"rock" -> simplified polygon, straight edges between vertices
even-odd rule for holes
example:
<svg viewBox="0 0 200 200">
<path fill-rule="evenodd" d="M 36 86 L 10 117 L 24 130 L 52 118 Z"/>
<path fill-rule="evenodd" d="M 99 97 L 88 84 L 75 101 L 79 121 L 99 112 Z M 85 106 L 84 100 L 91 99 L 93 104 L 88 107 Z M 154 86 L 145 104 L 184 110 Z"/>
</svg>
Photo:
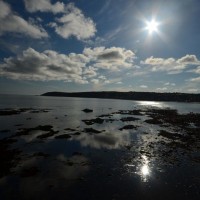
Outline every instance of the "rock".
<svg viewBox="0 0 200 200">
<path fill-rule="evenodd" d="M 95 123 L 91 120 L 81 120 L 87 125 L 93 125 Z"/>
<path fill-rule="evenodd" d="M 83 130 L 87 133 L 101 133 L 101 131 L 96 130 L 92 128 L 86 128 Z"/>
<path fill-rule="evenodd" d="M 59 135 L 54 138 L 58 139 L 67 139 L 71 138 L 71 136 L 67 134 L 61 134 L 63 135 Z"/>
<path fill-rule="evenodd" d="M 120 110 L 117 112 L 111 114 L 115 114 L 128 115 L 142 115 L 141 110 Z"/>
<path fill-rule="evenodd" d="M 139 120 L 139 118 L 131 117 L 126 117 L 119 119 L 123 122 L 126 122 Z"/>
<path fill-rule="evenodd" d="M 28 135 L 29 133 L 30 132 L 36 130 L 47 131 L 51 132 L 51 131 L 55 132 L 52 130 L 53 126 L 49 125 L 40 125 L 38 126 L 33 128 L 29 128 L 17 129 L 20 130 L 16 135 L 17 136 L 24 135 Z"/>
<path fill-rule="evenodd" d="M 28 112 L 30 113 L 44 113 L 49 112 L 48 110 L 50 109 L 42 109 L 26 108 L 14 109 L 8 108 L 10 109 L 0 109 L 0 116 L 3 115 L 15 115 L 20 114 L 26 112 L 30 111 Z"/>
<path fill-rule="evenodd" d="M 152 118 L 154 119 L 150 119 L 143 121 L 150 124 L 163 124 L 162 120 L 161 122 L 160 119 L 156 118 Z"/>
<path fill-rule="evenodd" d="M 93 112 L 93 110 L 89 109 L 85 108 L 87 109 L 82 110 L 83 112 L 88 113 Z"/>
<path fill-rule="evenodd" d="M 128 150 L 130 150 L 132 147 L 132 145 L 127 145 L 124 147 Z"/>
<path fill-rule="evenodd" d="M 76 132 L 72 135 L 80 135 L 81 133 L 80 132 Z"/>
<path fill-rule="evenodd" d="M 0 115 L 13 115 L 20 114 L 20 111 L 16 110 L 0 110 Z"/>
<path fill-rule="evenodd" d="M 98 116 L 100 117 L 112 117 L 114 115 L 110 114 L 105 114 L 103 115 Z"/>
<path fill-rule="evenodd" d="M 102 124 L 104 121 L 104 119 L 98 118 L 94 119 L 88 120 L 81 120 L 87 125 L 91 125 L 95 123 L 100 124 Z"/>
<path fill-rule="evenodd" d="M 136 129 L 137 127 L 133 125 L 126 125 L 118 130 L 122 131 L 123 130 Z"/>
<path fill-rule="evenodd" d="M 44 138 L 50 137 L 58 133 L 60 131 L 54 131 L 52 130 L 47 133 L 37 136 L 37 138 L 42 139 L 46 139 Z"/>
<path fill-rule="evenodd" d="M 158 133 L 158 136 L 160 136 L 170 139 L 175 140 L 173 139 L 178 139 L 184 136 L 181 135 L 176 133 L 172 133 L 162 130 Z"/>
<path fill-rule="evenodd" d="M 70 128 L 66 128 L 63 130 L 70 131 L 77 131 L 74 129 Z"/>
<path fill-rule="evenodd" d="M 105 119 L 104 118 L 105 122 L 110 122 L 111 123 L 118 120 L 114 119 Z"/>
</svg>

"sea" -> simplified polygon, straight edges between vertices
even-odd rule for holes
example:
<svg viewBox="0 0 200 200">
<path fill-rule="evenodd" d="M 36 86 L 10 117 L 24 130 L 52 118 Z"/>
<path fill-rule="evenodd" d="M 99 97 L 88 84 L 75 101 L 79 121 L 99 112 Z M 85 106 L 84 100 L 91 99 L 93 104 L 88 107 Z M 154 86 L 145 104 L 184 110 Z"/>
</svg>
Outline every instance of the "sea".
<svg viewBox="0 0 200 200">
<path fill-rule="evenodd" d="M 45 199 L 84 199 L 88 200 L 105 199 L 170 199 L 195 200 L 200 199 L 200 147 L 198 142 L 193 149 L 183 146 L 177 135 L 185 135 L 184 128 L 171 124 L 148 123 L 149 118 L 156 117 L 157 110 L 176 110 L 178 115 L 184 116 L 190 120 L 188 113 L 200 114 L 200 103 L 164 102 L 140 101 L 86 98 L 56 97 L 25 95 L 0 95 L 0 189 L 0 199 Z M 173 133 L 173 137 L 165 137 L 162 131 Z M 200 129 L 191 121 L 188 128 Z M 92 112 L 84 112 L 84 109 L 90 109 Z M 136 110 L 139 114 L 129 113 Z M 2 113 L 7 110 L 9 114 Z M 157 117 L 156 120 L 164 120 Z"/>
</svg>

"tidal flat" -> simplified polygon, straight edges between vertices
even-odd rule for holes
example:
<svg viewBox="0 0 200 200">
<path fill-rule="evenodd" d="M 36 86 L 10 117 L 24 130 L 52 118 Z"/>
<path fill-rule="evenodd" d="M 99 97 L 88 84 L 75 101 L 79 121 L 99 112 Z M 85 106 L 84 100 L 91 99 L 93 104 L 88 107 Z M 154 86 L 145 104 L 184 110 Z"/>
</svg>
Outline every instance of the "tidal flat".
<svg viewBox="0 0 200 200">
<path fill-rule="evenodd" d="M 40 97 L 25 98 L 23 103 L 16 98 L 15 104 L 12 100 L 4 101 L 0 106 L 0 199 L 119 199 L 200 199 L 200 108 L 199 104 L 182 103 L 140 102 L 121 100 L 107 100 L 72 98 Z"/>
</svg>

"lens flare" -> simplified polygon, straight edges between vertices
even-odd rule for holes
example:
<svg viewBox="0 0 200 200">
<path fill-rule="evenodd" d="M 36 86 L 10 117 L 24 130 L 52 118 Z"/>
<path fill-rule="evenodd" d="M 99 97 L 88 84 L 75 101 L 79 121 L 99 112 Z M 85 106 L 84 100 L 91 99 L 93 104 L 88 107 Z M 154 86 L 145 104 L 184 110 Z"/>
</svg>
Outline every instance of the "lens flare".
<svg viewBox="0 0 200 200">
<path fill-rule="evenodd" d="M 148 21 L 145 23 L 147 24 L 146 29 L 148 30 L 149 34 L 152 34 L 154 32 L 158 32 L 158 28 L 159 24 L 156 20 L 152 19 L 154 20 Z"/>
</svg>

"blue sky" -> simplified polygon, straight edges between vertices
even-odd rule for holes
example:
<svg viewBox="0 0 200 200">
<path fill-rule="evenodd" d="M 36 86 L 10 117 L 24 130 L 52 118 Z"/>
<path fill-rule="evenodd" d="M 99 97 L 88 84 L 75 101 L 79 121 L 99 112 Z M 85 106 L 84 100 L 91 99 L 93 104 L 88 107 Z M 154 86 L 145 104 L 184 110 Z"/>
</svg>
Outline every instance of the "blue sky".
<svg viewBox="0 0 200 200">
<path fill-rule="evenodd" d="M 81 91 L 144 91 L 167 92 L 179 92 L 200 93 L 200 31 L 199 27 L 200 9 L 200 2 L 196 0 L 116 0 L 45 0 L 0 0 L 0 93 L 15 94 L 39 94 L 50 91 L 76 92 Z M 153 20 L 155 27 L 151 27 Z"/>
</svg>

